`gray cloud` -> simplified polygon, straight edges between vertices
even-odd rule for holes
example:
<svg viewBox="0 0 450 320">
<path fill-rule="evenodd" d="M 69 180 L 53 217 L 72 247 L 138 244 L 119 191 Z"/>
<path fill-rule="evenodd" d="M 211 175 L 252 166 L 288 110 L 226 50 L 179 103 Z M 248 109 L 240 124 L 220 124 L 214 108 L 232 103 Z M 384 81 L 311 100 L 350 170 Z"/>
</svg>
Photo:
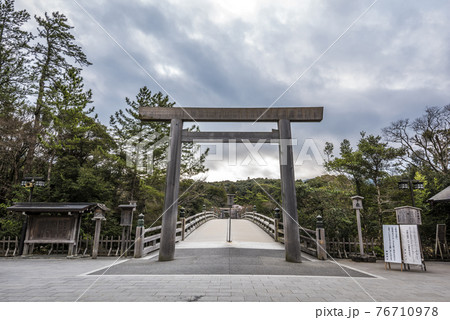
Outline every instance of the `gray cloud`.
<svg viewBox="0 0 450 320">
<path fill-rule="evenodd" d="M 114 37 L 171 95 L 181 106 L 269 106 L 373 1 L 282 1 L 188 1 L 94 1 L 78 0 Z M 450 3 L 436 0 L 426 1 L 380 1 L 275 104 L 282 106 L 325 106 L 324 120 L 320 123 L 293 125 L 293 134 L 300 139 L 313 137 L 322 147 L 326 140 L 338 144 L 344 137 L 356 142 L 360 131 L 379 134 L 381 128 L 400 118 L 413 118 L 423 113 L 425 106 L 449 104 L 450 70 L 450 33 L 446 25 L 450 17 Z M 37 0 L 33 2 L 18 0 L 15 7 L 40 15 L 47 11 L 59 10 L 67 15 L 75 27 L 74 32 L 93 65 L 84 71 L 86 86 L 93 89 L 95 105 L 102 121 L 106 123 L 113 112 L 125 106 L 124 97 L 135 97 L 140 87 L 146 85 L 156 92 L 161 90 L 73 1 Z M 275 167 L 257 169 L 250 166 L 226 171 L 230 179 L 279 174 Z M 297 169 L 297 178 L 306 178 L 319 173 L 321 168 L 312 164 Z M 229 130 L 230 124 L 201 124 L 201 130 Z M 224 169 L 219 163 L 208 163 L 212 172 L 219 176 Z M 252 130 L 251 124 L 238 124 L 232 127 L 234 131 Z M 274 125 L 259 124 L 257 130 L 270 130 Z M 271 151 L 265 151 L 268 157 L 278 157 Z"/>
</svg>

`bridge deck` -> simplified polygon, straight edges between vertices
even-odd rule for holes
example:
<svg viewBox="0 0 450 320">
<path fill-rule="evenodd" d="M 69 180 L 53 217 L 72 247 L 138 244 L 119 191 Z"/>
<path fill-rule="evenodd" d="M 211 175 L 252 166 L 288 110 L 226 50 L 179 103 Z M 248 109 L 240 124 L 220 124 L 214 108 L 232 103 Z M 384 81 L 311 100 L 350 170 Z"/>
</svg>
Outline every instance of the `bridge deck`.
<svg viewBox="0 0 450 320">
<path fill-rule="evenodd" d="M 260 228 L 250 221 L 244 220 L 232 220 L 232 226 L 231 230 L 232 238 L 232 242 L 226 243 L 227 219 L 219 219 L 215 220 L 212 220 L 201 226 L 196 230 L 183 242 L 177 243 L 177 249 L 192 248 L 225 248 L 229 247 L 242 248 L 267 249 L 284 250 L 284 246 L 282 244 L 278 243 Z"/>
</svg>

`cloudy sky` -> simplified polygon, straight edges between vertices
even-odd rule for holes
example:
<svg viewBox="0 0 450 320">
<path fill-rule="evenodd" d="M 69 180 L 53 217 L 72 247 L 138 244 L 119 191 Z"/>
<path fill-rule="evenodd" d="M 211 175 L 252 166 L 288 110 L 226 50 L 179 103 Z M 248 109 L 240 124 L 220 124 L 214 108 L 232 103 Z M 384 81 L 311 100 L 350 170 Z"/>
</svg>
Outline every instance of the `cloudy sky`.
<svg viewBox="0 0 450 320">
<path fill-rule="evenodd" d="M 224 0 L 127 0 L 16 0 L 16 9 L 25 9 L 32 14 L 42 15 L 46 12 L 59 11 L 65 14 L 75 28 L 73 32 L 93 65 L 84 70 L 86 86 L 93 90 L 96 110 L 103 123 L 107 124 L 114 111 L 125 107 L 124 97 L 134 98 L 140 87 L 147 86 L 154 92 L 163 91 L 181 107 L 198 106 L 325 106 L 324 119 L 321 123 L 296 123 L 291 126 L 299 146 L 294 149 L 296 164 L 296 178 L 306 179 L 321 174 L 323 170 L 313 146 L 321 151 L 327 140 L 337 145 L 345 137 L 356 143 L 360 131 L 377 134 L 392 121 L 404 118 L 414 118 L 422 114 L 427 106 L 442 106 L 450 103 L 450 28 L 450 2 L 439 0 L 312 0 L 308 1 Z M 277 146 L 265 146 L 261 150 L 265 163 L 255 161 L 241 144 L 236 159 L 227 155 L 228 146 L 223 146 L 224 160 L 218 162 L 222 146 L 212 147 L 207 179 L 211 181 L 226 179 L 236 180 L 251 177 L 279 177 Z M 201 124 L 201 130 L 264 131 L 275 128 L 275 124 Z"/>
</svg>

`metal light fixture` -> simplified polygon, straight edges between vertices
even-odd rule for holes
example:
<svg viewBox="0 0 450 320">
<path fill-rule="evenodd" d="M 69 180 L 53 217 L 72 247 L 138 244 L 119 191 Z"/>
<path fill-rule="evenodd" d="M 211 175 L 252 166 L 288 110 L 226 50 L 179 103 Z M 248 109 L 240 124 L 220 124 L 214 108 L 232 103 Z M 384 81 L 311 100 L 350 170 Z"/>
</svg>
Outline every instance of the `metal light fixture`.
<svg viewBox="0 0 450 320">
<path fill-rule="evenodd" d="M 424 189 L 424 186 L 422 182 L 420 181 L 414 180 L 412 181 L 413 185 L 413 188 L 416 189 Z"/>
<path fill-rule="evenodd" d="M 424 188 L 423 182 L 416 180 L 404 179 L 398 182 L 398 188 L 401 190 L 410 190 L 410 193 L 412 205 L 414 208 L 415 206 L 414 194 L 413 189 L 418 189 L 423 190 Z"/>
<path fill-rule="evenodd" d="M 276 219 L 280 219 L 280 210 L 277 206 L 274 210 L 275 212 L 274 218 Z"/>
<path fill-rule="evenodd" d="M 33 190 L 35 186 L 42 187 L 46 186 L 45 185 L 45 179 L 42 177 L 24 177 L 21 182 L 21 186 L 28 188 L 30 188 L 30 191 L 28 203 L 32 201 Z"/>
<path fill-rule="evenodd" d="M 403 190 L 404 189 L 409 189 L 409 181 L 401 180 L 403 181 L 398 182 L 398 188 Z"/>
</svg>

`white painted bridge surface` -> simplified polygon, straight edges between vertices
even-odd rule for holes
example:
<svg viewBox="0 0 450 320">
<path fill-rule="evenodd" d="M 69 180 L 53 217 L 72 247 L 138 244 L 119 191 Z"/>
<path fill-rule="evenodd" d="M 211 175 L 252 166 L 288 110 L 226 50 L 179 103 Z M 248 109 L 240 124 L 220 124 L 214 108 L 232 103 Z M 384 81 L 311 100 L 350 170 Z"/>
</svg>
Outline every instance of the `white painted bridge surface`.
<svg viewBox="0 0 450 320">
<path fill-rule="evenodd" d="M 282 244 L 275 242 L 273 238 L 256 225 L 248 220 L 234 219 L 231 220 L 231 242 L 226 241 L 228 219 L 215 219 L 209 221 L 202 225 L 185 239 L 185 241 L 179 242 L 176 246 L 177 249 L 190 248 L 221 248 L 234 247 L 241 248 L 264 249 L 284 250 L 284 246 Z"/>
</svg>

